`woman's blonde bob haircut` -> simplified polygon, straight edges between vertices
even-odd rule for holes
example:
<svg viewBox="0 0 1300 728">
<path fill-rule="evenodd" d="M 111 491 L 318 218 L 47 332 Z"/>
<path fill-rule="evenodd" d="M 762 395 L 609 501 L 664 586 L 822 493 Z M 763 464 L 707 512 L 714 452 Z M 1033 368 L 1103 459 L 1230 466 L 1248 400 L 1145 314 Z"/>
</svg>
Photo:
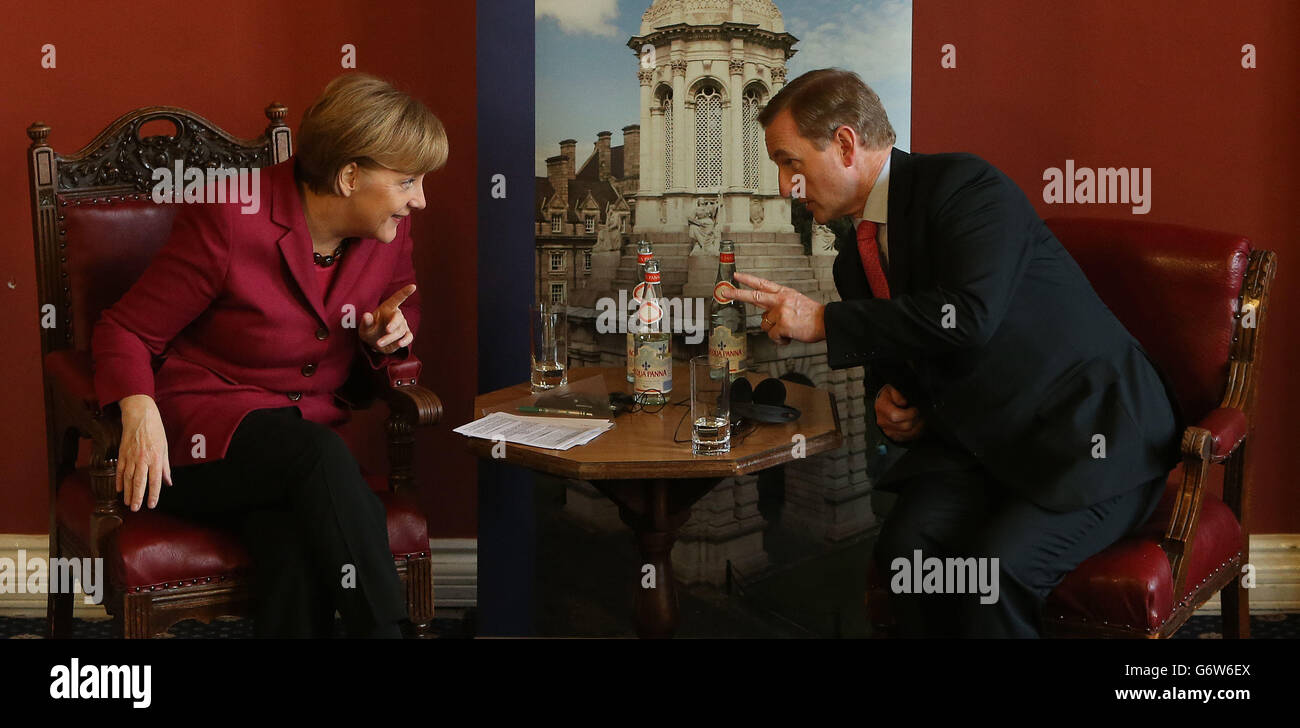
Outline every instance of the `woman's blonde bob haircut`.
<svg viewBox="0 0 1300 728">
<path fill-rule="evenodd" d="M 440 120 L 421 103 L 381 79 L 362 73 L 350 73 L 336 77 L 325 88 L 318 99 L 306 110 L 298 131 L 295 169 L 298 180 L 318 194 L 338 194 L 338 172 L 349 163 L 372 169 L 379 167 L 416 175 L 429 173 L 442 167 L 448 158 L 449 146 L 445 129 Z"/>
</svg>

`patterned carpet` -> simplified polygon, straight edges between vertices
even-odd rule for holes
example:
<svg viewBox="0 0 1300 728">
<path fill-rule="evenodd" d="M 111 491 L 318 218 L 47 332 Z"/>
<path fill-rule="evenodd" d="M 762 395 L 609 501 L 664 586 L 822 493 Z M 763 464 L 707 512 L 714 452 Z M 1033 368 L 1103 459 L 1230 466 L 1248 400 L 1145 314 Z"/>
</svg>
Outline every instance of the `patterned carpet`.
<svg viewBox="0 0 1300 728">
<path fill-rule="evenodd" d="M 251 621 L 240 618 L 226 617 L 207 625 L 193 621 L 186 621 L 174 626 L 165 636 L 169 638 L 192 639 L 247 639 L 253 637 Z M 1258 639 L 1300 639 L 1300 613 L 1262 614 L 1252 616 L 1252 637 Z M 0 617 L 0 639 L 43 639 L 45 630 L 45 620 L 41 618 Z M 1216 615 L 1193 616 L 1176 635 L 1174 639 L 1222 639 L 1220 620 Z M 74 637 L 84 639 L 110 639 L 111 625 L 108 620 L 75 619 L 73 630 Z M 457 619 L 435 619 L 431 626 L 431 636 L 442 638 L 461 638 L 471 636 L 468 632 L 473 629 L 470 622 Z M 336 623 L 336 637 L 344 637 L 342 622 Z"/>
<path fill-rule="evenodd" d="M 1251 618 L 1251 636 L 1255 639 L 1300 639 L 1300 614 L 1293 613 L 1253 614 Z M 1174 639 L 1222 639 L 1222 626 L 1221 617 L 1214 615 L 1204 615 L 1191 617 L 1187 624 L 1175 634 Z"/>
<path fill-rule="evenodd" d="M 233 617 L 220 617 L 209 626 L 193 620 L 187 620 L 173 626 L 162 638 L 197 639 L 251 639 L 253 635 L 252 623 L 248 619 Z M 44 618 L 0 617 L 0 639 L 41 639 L 45 637 L 46 623 Z M 73 619 L 73 637 L 79 639 L 111 639 L 111 621 L 107 619 Z M 434 619 L 427 635 L 433 638 L 451 638 L 466 637 L 466 623 L 458 619 Z M 342 638 L 345 634 L 342 621 L 337 619 L 335 626 L 335 637 Z"/>
</svg>

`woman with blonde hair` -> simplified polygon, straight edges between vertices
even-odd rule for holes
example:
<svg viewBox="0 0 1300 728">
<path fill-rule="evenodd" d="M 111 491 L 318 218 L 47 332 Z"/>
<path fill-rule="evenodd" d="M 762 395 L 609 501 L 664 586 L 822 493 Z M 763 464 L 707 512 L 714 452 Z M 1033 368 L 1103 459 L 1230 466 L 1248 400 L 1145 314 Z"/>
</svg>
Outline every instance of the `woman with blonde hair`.
<svg viewBox="0 0 1300 728">
<path fill-rule="evenodd" d="M 405 599 L 390 551 L 383 505 L 361 477 L 358 464 L 334 429 L 349 416 L 335 397 L 355 363 L 377 370 L 412 358 L 410 347 L 421 322 L 411 255 L 410 212 L 424 208 L 423 176 L 444 166 L 449 146 L 443 124 L 421 103 L 383 81 L 364 74 L 347 74 L 332 80 L 302 118 L 295 157 L 261 170 L 260 206 L 244 215 L 238 202 L 184 205 L 179 211 L 171 235 L 137 283 L 97 322 L 92 339 L 96 390 L 103 405 L 119 402 L 123 424 L 116 483 L 131 511 L 146 506 L 191 519 L 236 527 L 248 546 L 255 570 L 255 629 L 258 636 L 331 636 L 337 608 L 350 636 L 399 637 L 406 617 Z M 164 361 L 155 373 L 150 362 L 159 355 Z"/>
</svg>

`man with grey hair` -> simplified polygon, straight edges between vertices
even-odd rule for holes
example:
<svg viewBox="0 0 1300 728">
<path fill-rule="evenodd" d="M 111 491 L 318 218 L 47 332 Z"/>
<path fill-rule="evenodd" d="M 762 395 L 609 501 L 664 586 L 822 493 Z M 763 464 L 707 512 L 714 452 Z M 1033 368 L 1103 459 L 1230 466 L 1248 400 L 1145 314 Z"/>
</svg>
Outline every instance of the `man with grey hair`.
<svg viewBox="0 0 1300 728">
<path fill-rule="evenodd" d="M 874 557 L 886 575 L 898 558 L 985 558 L 998 569 L 999 598 L 984 605 L 976 594 L 920 594 L 896 589 L 890 598 L 901 635 L 1039 637 L 1041 606 L 1052 589 L 1077 565 L 1143 523 L 1158 505 L 1166 475 L 1177 462 L 1181 419 L 1167 382 L 1137 342 L 1107 308 L 1013 181 L 984 160 L 969 154 L 910 154 L 891 147 L 896 137 L 878 97 L 856 74 L 833 68 L 806 73 L 783 88 L 760 114 L 769 156 L 778 165 L 781 193 L 802 199 L 818 224 L 852 215 L 858 239 L 839 251 L 832 270 L 841 301 L 822 304 L 789 287 L 738 271 L 735 279 L 749 288 L 733 295 L 763 309 L 762 328 L 776 343 L 826 341 L 828 364 L 835 369 L 865 365 L 877 422 L 886 438 L 908 449 L 875 486 L 900 493 L 877 540 Z"/>
</svg>

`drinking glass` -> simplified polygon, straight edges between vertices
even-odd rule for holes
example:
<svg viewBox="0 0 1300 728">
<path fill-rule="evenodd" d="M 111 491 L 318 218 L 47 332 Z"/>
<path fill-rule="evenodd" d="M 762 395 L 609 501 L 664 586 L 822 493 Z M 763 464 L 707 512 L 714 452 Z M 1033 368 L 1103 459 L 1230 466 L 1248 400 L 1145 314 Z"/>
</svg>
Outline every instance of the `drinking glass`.
<svg viewBox="0 0 1300 728">
<path fill-rule="evenodd" d="M 561 305 L 547 303 L 539 303 L 530 305 L 531 367 L 531 391 L 536 393 L 567 384 L 567 314 Z"/>
<path fill-rule="evenodd" d="M 710 363 L 708 355 L 694 357 L 690 361 L 692 441 L 694 454 L 724 454 L 730 451 L 730 409 L 731 381 L 728 361 L 723 360 L 715 365 Z"/>
</svg>

